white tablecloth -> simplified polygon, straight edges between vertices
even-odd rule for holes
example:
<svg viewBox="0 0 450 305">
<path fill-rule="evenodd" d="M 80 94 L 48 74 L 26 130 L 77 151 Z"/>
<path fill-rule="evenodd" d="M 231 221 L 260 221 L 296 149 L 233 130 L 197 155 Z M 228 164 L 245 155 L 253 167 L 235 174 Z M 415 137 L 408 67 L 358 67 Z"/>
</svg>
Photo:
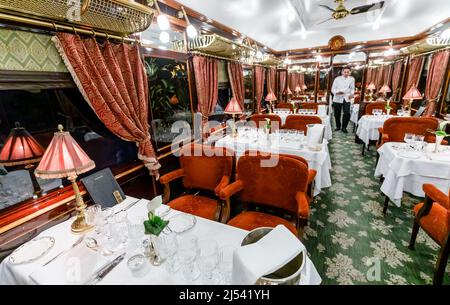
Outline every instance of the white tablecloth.
<svg viewBox="0 0 450 305">
<path fill-rule="evenodd" d="M 356 134 L 368 147 L 370 141 L 375 141 L 379 140 L 379 133 L 378 128 L 383 127 L 385 121 L 394 116 L 381 115 L 383 116 L 364 115 L 358 122 L 358 126 Z"/>
<path fill-rule="evenodd" d="M 231 136 L 227 136 L 216 142 L 216 147 L 225 147 L 234 150 L 237 156 L 238 157 L 244 154 L 246 150 L 255 150 L 277 154 L 288 154 L 302 157 L 308 161 L 309 168 L 317 170 L 317 174 L 315 178 L 314 196 L 318 195 L 321 191 L 322 188 L 326 188 L 332 185 L 330 173 L 331 166 L 331 162 L 326 141 L 324 140 L 321 151 L 313 151 L 307 148 L 306 145 L 301 146 L 301 142 L 286 142 L 274 141 L 269 144 L 265 141 L 261 141 L 245 139 L 241 137 L 233 138 Z"/>
<path fill-rule="evenodd" d="M 435 146 L 434 144 L 428 144 L 427 152 L 422 154 L 421 158 L 414 159 L 401 156 L 402 152 L 398 149 L 393 148 L 406 144 L 389 142 L 378 149 L 380 156 L 375 173 L 376 177 L 384 176 L 385 179 L 381 187 L 381 191 L 393 201 L 398 206 L 400 206 L 404 191 L 419 197 L 424 197 L 425 195 L 422 189 L 423 184 L 428 183 L 433 184 L 447 195 L 450 185 L 450 151 L 448 151 L 448 162 L 433 160 L 434 156 L 432 152 Z"/>
<path fill-rule="evenodd" d="M 48 253 L 36 261 L 31 263 L 20 265 L 11 265 L 9 262 L 9 257 L 5 258 L 0 265 L 0 285 L 17 284 L 35 284 L 28 276 L 43 266 L 42 265 L 61 251 L 69 248 L 80 236 L 75 234 L 71 233 L 70 226 L 73 219 L 55 226 L 41 233 L 39 236 L 53 236 L 55 239 L 55 245 Z M 127 254 L 124 260 L 107 275 L 99 284 L 120 285 L 140 285 L 138 284 L 155 285 L 163 284 L 170 285 L 181 285 L 194 284 L 196 285 L 207 284 L 202 282 L 201 277 L 192 283 L 187 283 L 183 278 L 180 272 L 176 274 L 171 274 L 166 272 L 164 263 L 158 267 L 150 265 L 150 270 L 148 274 L 140 279 L 133 276 L 126 265 L 128 259 L 131 254 Z M 197 217 L 197 224 L 187 233 L 195 235 L 200 239 L 212 239 L 216 240 L 219 246 L 230 245 L 239 246 L 242 240 L 248 232 L 240 229 L 216 222 Z M 311 260 L 307 257 L 306 265 L 301 278 L 300 284 L 307 285 L 317 285 L 321 283 L 321 279 Z M 147 214 L 147 200 L 143 200 L 127 211 L 130 217 Z M 114 209 L 120 210 L 137 199 L 128 196 L 127 199 Z M 180 212 L 172 210 L 167 218 L 180 213 Z M 117 255 L 111 255 L 110 260 L 114 259 Z M 53 276 L 49 273 L 49 277 Z"/>
<path fill-rule="evenodd" d="M 330 116 L 328 115 L 326 116 L 318 116 L 321 118 L 322 122 L 325 126 L 325 139 L 329 141 L 332 139 L 332 129 L 331 125 Z M 286 118 L 290 115 L 305 115 L 303 114 L 295 114 L 281 113 L 277 113 L 277 115 L 281 118 L 282 122 L 282 124 L 283 126 L 286 122 Z"/>
<path fill-rule="evenodd" d="M 351 114 L 350 121 L 354 123 L 354 124 L 358 124 L 358 120 L 359 114 L 360 104 L 352 104 L 351 107 Z"/>
</svg>

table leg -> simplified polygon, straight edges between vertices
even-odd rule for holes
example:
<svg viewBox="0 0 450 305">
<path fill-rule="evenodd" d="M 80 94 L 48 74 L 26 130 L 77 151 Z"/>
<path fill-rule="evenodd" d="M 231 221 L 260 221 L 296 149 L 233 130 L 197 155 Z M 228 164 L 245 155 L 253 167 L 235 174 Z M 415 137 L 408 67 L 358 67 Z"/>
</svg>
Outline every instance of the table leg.
<svg viewBox="0 0 450 305">
<path fill-rule="evenodd" d="M 384 217 L 386 215 L 389 203 L 389 201 L 390 201 L 388 196 L 385 196 L 385 199 L 383 209 L 383 213 Z"/>
</svg>

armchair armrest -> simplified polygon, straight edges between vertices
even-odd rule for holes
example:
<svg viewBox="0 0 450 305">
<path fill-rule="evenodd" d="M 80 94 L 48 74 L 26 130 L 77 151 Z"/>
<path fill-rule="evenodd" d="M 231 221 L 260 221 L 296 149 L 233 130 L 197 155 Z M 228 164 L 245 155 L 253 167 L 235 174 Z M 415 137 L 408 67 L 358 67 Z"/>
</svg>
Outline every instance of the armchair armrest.
<svg viewBox="0 0 450 305">
<path fill-rule="evenodd" d="M 308 174 L 308 184 L 309 184 L 313 183 L 317 173 L 317 171 L 313 169 L 309 169 Z"/>
<path fill-rule="evenodd" d="M 310 209 L 308 200 L 306 194 L 303 192 L 297 192 L 296 196 L 296 200 L 298 205 L 298 217 L 302 219 L 308 219 L 309 215 L 309 211 Z"/>
<path fill-rule="evenodd" d="M 240 180 L 238 180 L 230 184 L 223 188 L 220 192 L 220 198 L 223 200 L 227 200 L 232 196 L 240 191 L 244 189 L 244 185 L 242 181 Z"/>
<path fill-rule="evenodd" d="M 230 177 L 228 176 L 223 176 L 220 182 L 217 186 L 214 191 L 215 191 L 216 196 L 220 197 L 220 191 L 229 184 L 230 180 Z"/>
<path fill-rule="evenodd" d="M 427 197 L 431 198 L 433 202 L 436 202 L 448 209 L 450 209 L 449 198 L 449 197 L 442 192 L 432 184 L 424 184 L 423 186 L 423 190 L 425 193 Z"/>
<path fill-rule="evenodd" d="M 178 179 L 184 176 L 185 174 L 183 169 L 178 169 L 164 175 L 161 177 L 160 178 L 160 183 L 163 184 L 167 184 L 174 180 Z"/>
</svg>

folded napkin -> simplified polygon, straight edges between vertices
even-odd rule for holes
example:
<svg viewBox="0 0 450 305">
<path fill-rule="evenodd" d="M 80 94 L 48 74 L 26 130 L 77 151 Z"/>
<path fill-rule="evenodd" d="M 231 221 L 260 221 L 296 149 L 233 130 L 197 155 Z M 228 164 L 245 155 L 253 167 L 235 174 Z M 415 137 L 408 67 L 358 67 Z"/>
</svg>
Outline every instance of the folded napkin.
<svg viewBox="0 0 450 305">
<path fill-rule="evenodd" d="M 159 208 L 162 204 L 162 196 L 157 196 L 150 201 L 146 200 L 148 201 L 147 206 L 147 211 L 150 212 L 155 212 L 155 210 Z"/>
<path fill-rule="evenodd" d="M 64 255 L 62 255 L 47 265 L 33 272 L 29 277 L 38 285 L 79 285 L 84 283 L 97 271 L 108 262 L 108 259 L 97 252 L 86 247 L 83 242 Z"/>
<path fill-rule="evenodd" d="M 317 112 L 318 116 L 326 116 L 327 114 L 327 106 L 325 105 L 320 105 L 318 106 L 318 110 Z"/>
<path fill-rule="evenodd" d="M 279 225 L 257 242 L 252 244 L 240 247 L 234 253 L 233 258 L 232 285 L 252 285 L 256 283 L 258 279 L 265 275 L 272 273 L 286 264 L 299 254 L 300 252 L 305 250 L 304 245 L 283 225 Z"/>
<path fill-rule="evenodd" d="M 316 148 L 319 144 L 321 144 L 323 140 L 324 130 L 324 125 L 322 124 L 311 124 L 307 126 L 307 146 L 312 148 Z"/>
</svg>

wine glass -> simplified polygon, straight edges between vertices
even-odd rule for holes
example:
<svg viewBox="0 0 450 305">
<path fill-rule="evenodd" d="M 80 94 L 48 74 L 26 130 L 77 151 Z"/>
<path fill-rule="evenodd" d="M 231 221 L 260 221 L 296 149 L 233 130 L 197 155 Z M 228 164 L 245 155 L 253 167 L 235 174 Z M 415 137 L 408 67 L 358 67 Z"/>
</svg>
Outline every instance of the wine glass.
<svg viewBox="0 0 450 305">
<path fill-rule="evenodd" d="M 236 246 L 226 245 L 220 248 L 219 261 L 218 268 L 220 272 L 222 281 L 222 284 L 231 284 L 232 278 L 233 256 L 236 249 Z"/>
<path fill-rule="evenodd" d="M 195 263 L 199 251 L 198 246 L 198 240 L 196 236 L 192 235 L 187 235 L 182 238 L 179 244 L 178 251 L 178 257 L 182 266 L 182 273 L 184 277 L 187 281 L 194 281 L 200 276 L 200 272 L 197 265 Z"/>
<path fill-rule="evenodd" d="M 414 147 L 416 151 L 422 152 L 424 147 L 424 142 L 425 136 L 423 135 L 415 135 L 414 140 Z"/>
<path fill-rule="evenodd" d="M 405 143 L 406 143 L 409 145 L 406 147 L 410 148 L 415 138 L 415 135 L 411 133 L 405 133 L 404 139 Z"/>
<path fill-rule="evenodd" d="M 201 272 L 202 272 L 202 276 L 203 280 L 207 283 L 213 281 L 213 271 L 216 267 L 218 263 L 219 259 L 219 255 L 217 242 L 213 240 L 203 240 L 199 242 L 199 255 L 197 259 L 197 263 Z"/>
<path fill-rule="evenodd" d="M 128 245 L 130 252 L 133 252 L 139 250 L 142 244 L 142 241 L 145 236 L 145 229 L 144 224 L 145 218 L 141 216 L 136 216 L 129 218 L 128 225 Z"/>
<path fill-rule="evenodd" d="M 158 237 L 157 241 L 160 253 L 162 257 L 166 259 L 166 269 L 168 273 L 174 274 L 180 269 L 181 265 L 179 260 L 176 254 L 178 250 L 178 244 L 177 235 L 174 233 L 167 234 L 162 234 Z"/>
</svg>

